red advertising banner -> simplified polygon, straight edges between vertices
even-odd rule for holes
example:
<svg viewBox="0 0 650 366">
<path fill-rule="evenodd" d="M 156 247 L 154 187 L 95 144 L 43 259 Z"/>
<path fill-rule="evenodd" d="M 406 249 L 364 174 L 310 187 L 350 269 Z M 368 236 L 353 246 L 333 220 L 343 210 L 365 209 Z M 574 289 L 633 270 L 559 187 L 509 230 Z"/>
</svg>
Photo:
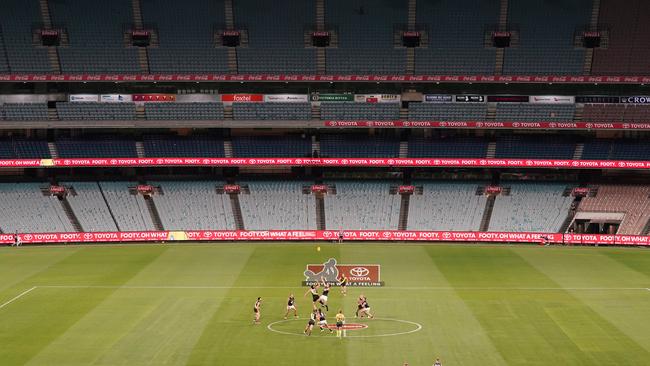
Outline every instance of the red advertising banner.
<svg viewBox="0 0 650 366">
<path fill-rule="evenodd" d="M 52 185 L 49 187 L 49 191 L 51 195 L 62 195 L 66 190 L 64 186 Z"/>
<path fill-rule="evenodd" d="M 137 192 L 141 194 L 152 194 L 154 191 L 154 187 L 150 185 L 137 185 L 136 188 Z"/>
<path fill-rule="evenodd" d="M 176 94 L 168 94 L 152 93 L 150 94 L 132 94 L 132 102 L 172 102 L 176 101 Z"/>
<path fill-rule="evenodd" d="M 0 167 L 143 167 L 166 166 L 260 166 L 264 165 L 281 166 L 374 167 L 474 167 L 487 168 L 491 167 L 508 168 L 555 168 L 578 169 L 636 169 L 643 170 L 650 169 L 650 161 L 574 160 L 530 159 L 514 159 L 440 158 L 182 158 L 81 158 L 59 159 L 18 159 L 0 160 Z"/>
<path fill-rule="evenodd" d="M 219 230 L 203 230 L 199 231 L 158 231 L 136 232 L 36 233 L 17 234 L 24 244 L 60 243 L 143 242 L 176 241 L 248 241 L 252 240 L 269 241 L 277 240 L 288 241 L 321 240 L 338 240 L 338 231 L 330 230 L 321 231 L 311 230 L 230 231 Z M 585 234 L 493 232 L 420 231 L 375 231 L 353 230 L 344 232 L 344 240 L 353 241 L 425 241 L 493 243 L 539 243 L 562 244 L 650 246 L 650 236 Z M 0 243 L 9 244 L 14 241 L 14 234 L 0 234 Z"/>
<path fill-rule="evenodd" d="M 485 189 L 485 193 L 488 194 L 497 194 L 501 193 L 502 189 L 501 187 L 497 186 L 487 186 Z"/>
<path fill-rule="evenodd" d="M 239 185 L 232 184 L 228 184 L 223 186 L 224 192 L 230 194 L 239 194 L 241 189 Z"/>
<path fill-rule="evenodd" d="M 562 75 L 551 76 L 543 75 L 406 75 L 304 75 L 282 74 L 240 74 L 236 75 L 224 74 L 65 74 L 61 75 L 39 74 L 0 74 L 0 82 L 113 82 L 117 81 L 134 82 L 182 81 L 240 82 L 252 81 L 275 82 L 386 82 L 393 83 L 398 82 L 421 83 L 441 82 L 450 83 L 552 83 L 575 84 L 641 84 L 650 83 L 650 76 L 602 76 Z"/>
<path fill-rule="evenodd" d="M 402 185 L 398 187 L 398 193 L 401 194 L 413 194 L 415 189 L 416 188 L 412 185 Z"/>
<path fill-rule="evenodd" d="M 319 185 L 312 185 L 311 187 L 311 191 L 314 193 L 327 193 L 328 188 L 327 185 L 323 185 L 321 184 Z"/>
<path fill-rule="evenodd" d="M 222 32 L 222 36 L 229 36 L 231 37 L 236 36 L 240 36 L 240 31 L 236 30 L 225 30 L 223 31 Z"/>
<path fill-rule="evenodd" d="M 264 94 L 224 94 L 220 96 L 222 102 L 264 102 Z"/>
<path fill-rule="evenodd" d="M 323 125 L 327 127 L 362 127 L 385 128 L 448 128 L 487 129 L 502 129 L 563 130 L 650 130 L 650 122 L 552 122 L 509 122 L 487 121 L 369 121 L 350 121 L 338 120 L 336 121 L 324 121 Z"/>
</svg>

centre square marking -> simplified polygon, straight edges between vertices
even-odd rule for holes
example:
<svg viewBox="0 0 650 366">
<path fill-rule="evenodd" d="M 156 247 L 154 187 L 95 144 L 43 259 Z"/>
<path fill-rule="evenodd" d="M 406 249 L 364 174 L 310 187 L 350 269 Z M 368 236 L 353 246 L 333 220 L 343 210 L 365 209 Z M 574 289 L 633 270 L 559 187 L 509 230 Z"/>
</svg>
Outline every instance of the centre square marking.
<svg viewBox="0 0 650 366">
<path fill-rule="evenodd" d="M 368 325 L 364 324 L 356 323 L 346 323 L 340 328 L 343 330 L 357 330 L 364 329 L 368 328 Z M 336 330 L 337 328 L 335 324 L 328 324 L 327 328 L 329 329 Z"/>
</svg>

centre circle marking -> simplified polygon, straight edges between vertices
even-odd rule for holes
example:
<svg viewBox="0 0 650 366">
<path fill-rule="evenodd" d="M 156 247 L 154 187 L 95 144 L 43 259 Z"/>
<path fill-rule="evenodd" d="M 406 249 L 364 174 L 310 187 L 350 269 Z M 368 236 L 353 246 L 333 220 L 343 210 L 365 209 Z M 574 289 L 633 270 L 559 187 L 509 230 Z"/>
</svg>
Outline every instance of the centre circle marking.
<svg viewBox="0 0 650 366">
<path fill-rule="evenodd" d="M 392 333 L 369 335 L 348 335 L 344 338 L 362 338 L 385 337 L 403 335 L 414 333 L 419 331 L 423 328 L 421 324 L 415 322 L 404 320 L 399 319 L 383 318 L 374 318 L 373 320 L 385 321 L 389 321 L 413 325 L 415 328 L 409 331 Z M 273 322 L 267 325 L 267 329 L 272 332 L 280 334 L 290 335 L 297 336 L 306 336 L 302 333 L 296 333 L 279 330 L 272 327 L 278 324 L 294 321 L 305 320 L 303 319 L 288 319 L 286 320 L 281 320 Z M 348 330 L 359 330 L 368 328 L 368 324 L 351 323 L 350 326 L 363 326 L 363 327 L 343 329 Z M 331 325 L 328 325 L 328 328 L 335 329 L 335 326 Z"/>
</svg>

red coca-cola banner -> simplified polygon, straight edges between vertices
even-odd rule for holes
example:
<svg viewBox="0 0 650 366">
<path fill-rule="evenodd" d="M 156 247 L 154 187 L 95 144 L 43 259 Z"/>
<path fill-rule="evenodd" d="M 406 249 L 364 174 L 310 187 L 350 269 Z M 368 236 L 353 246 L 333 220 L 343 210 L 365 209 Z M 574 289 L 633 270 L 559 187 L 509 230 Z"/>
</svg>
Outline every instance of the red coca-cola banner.
<svg viewBox="0 0 650 366">
<path fill-rule="evenodd" d="M 590 191 L 590 188 L 586 187 L 577 187 L 572 190 L 572 195 L 576 197 L 584 197 L 588 195 Z"/>
<path fill-rule="evenodd" d="M 413 194 L 415 189 L 416 188 L 412 185 L 402 185 L 398 187 L 398 193 L 401 194 Z"/>
<path fill-rule="evenodd" d="M 282 74 L 240 74 L 236 75 L 222 74 L 66 74 L 62 75 L 38 74 L 0 74 L 0 82 L 113 82 L 118 81 L 133 82 L 184 81 L 241 82 L 252 81 L 275 82 L 390 82 L 428 83 L 435 82 L 458 83 L 553 83 L 576 84 L 641 84 L 650 83 L 650 76 L 603 76 L 559 75 L 555 76 L 539 75 L 401 75 L 304 75 Z"/>
<path fill-rule="evenodd" d="M 239 185 L 232 184 L 228 184 L 223 186 L 224 192 L 230 194 L 239 194 L 241 189 Z"/>
<path fill-rule="evenodd" d="M 507 129 L 558 130 L 650 130 L 650 122 L 569 122 L 509 122 L 487 121 L 369 121 L 358 120 L 352 121 L 339 120 L 335 121 L 323 121 L 324 127 L 357 127 L 388 128 L 443 128 L 492 129 Z"/>
<path fill-rule="evenodd" d="M 154 187 L 150 185 L 137 185 L 136 188 L 137 192 L 141 194 L 152 194 L 154 190 Z"/>
<path fill-rule="evenodd" d="M 559 168 L 582 169 L 636 169 L 643 170 L 650 169 L 650 161 L 574 160 L 530 159 L 523 159 L 431 158 L 184 158 L 81 158 L 59 159 L 14 159 L 0 160 L 0 167 L 141 167 L 164 166 L 291 166 L 364 167 L 475 167 L 484 168 L 488 167 L 511 168 Z"/>
<path fill-rule="evenodd" d="M 311 187 L 311 191 L 314 193 L 327 193 L 328 187 L 327 185 L 319 184 L 317 185 L 312 185 Z"/>
<path fill-rule="evenodd" d="M 497 186 L 486 186 L 484 192 L 487 194 L 497 194 L 501 193 L 502 189 L 501 187 Z"/>
<path fill-rule="evenodd" d="M 338 231 L 330 230 L 321 231 L 312 230 L 229 231 L 223 230 L 202 230 L 198 231 L 162 231 L 140 232 L 101 232 L 79 233 L 38 233 L 18 234 L 22 244 L 60 243 L 143 242 L 178 241 L 220 241 L 265 240 L 299 241 L 308 240 L 334 240 L 338 238 Z M 352 241 L 433 241 L 456 242 L 523 243 L 574 244 L 597 245 L 617 245 L 650 246 L 650 236 L 585 234 L 490 232 L 423 231 L 382 231 L 352 230 L 344 232 L 344 239 Z M 13 243 L 15 234 L 0 234 L 0 243 L 7 244 Z"/>
</svg>

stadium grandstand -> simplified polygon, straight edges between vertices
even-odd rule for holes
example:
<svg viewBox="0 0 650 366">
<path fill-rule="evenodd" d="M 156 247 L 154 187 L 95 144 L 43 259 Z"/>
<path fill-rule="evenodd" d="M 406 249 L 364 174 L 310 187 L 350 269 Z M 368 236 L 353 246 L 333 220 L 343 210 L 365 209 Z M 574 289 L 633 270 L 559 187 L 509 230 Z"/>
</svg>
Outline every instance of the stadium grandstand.
<svg viewBox="0 0 650 366">
<path fill-rule="evenodd" d="M 20 247 L 0 249 L 0 365 L 213 365 L 292 364 L 315 346 L 324 350 L 321 338 L 338 336 L 353 346 L 332 349 L 332 362 L 342 365 L 431 365 L 438 356 L 447 364 L 489 365 L 576 364 L 645 365 L 650 357 L 650 327 L 642 320 L 650 292 L 650 71 L 649 1 L 637 0 L 112 0 L 2 0 L 0 6 L 0 245 Z"/>
</svg>

